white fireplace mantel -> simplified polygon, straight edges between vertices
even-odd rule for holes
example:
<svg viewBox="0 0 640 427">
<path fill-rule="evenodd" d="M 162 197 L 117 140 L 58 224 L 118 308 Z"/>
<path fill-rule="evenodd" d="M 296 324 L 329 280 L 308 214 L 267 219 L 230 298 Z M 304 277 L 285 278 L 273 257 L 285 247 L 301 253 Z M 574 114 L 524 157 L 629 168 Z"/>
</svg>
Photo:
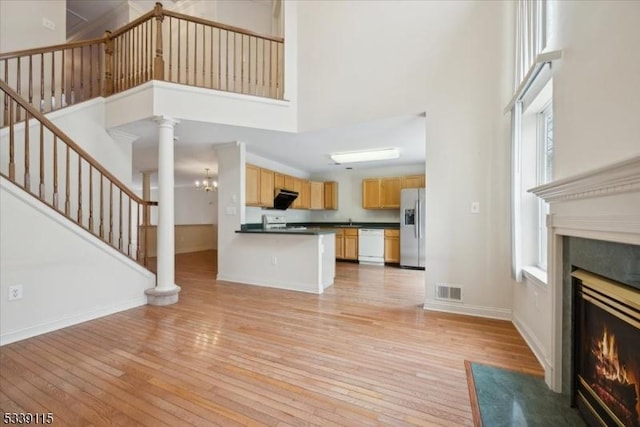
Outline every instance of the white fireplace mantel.
<svg viewBox="0 0 640 427">
<path fill-rule="evenodd" d="M 624 193 L 640 191 L 640 155 L 630 159 L 612 164 L 595 170 L 552 182 L 529 190 L 549 203 L 600 197 Z"/>
<path fill-rule="evenodd" d="M 547 220 L 549 242 L 548 249 L 548 260 L 549 300 L 551 316 L 550 323 L 550 356 L 545 366 L 545 380 L 552 390 L 562 392 L 562 359 L 563 237 L 571 236 L 629 244 L 640 245 L 640 155 L 629 159 L 528 190 L 550 203 L 550 213 Z"/>
</svg>

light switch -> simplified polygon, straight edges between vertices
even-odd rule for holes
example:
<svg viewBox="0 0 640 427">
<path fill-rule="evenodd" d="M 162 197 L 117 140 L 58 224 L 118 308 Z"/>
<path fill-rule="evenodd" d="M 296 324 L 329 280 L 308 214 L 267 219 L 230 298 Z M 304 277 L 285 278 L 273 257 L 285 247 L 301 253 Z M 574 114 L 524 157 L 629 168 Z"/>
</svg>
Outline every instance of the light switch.
<svg viewBox="0 0 640 427">
<path fill-rule="evenodd" d="M 479 214 L 480 212 L 480 207 L 479 202 L 472 202 L 471 205 L 471 213 L 475 214 Z"/>
</svg>

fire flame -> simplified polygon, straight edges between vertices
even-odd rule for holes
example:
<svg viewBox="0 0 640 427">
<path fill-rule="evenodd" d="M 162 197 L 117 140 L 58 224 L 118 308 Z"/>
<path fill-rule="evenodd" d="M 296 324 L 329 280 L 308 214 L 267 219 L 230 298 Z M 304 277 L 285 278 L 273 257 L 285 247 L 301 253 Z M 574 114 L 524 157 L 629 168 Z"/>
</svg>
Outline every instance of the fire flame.
<svg viewBox="0 0 640 427">
<path fill-rule="evenodd" d="M 605 326 L 603 333 L 602 339 L 595 342 L 592 352 L 596 358 L 596 370 L 597 374 L 610 380 L 617 381 L 622 384 L 631 384 L 629 379 L 626 367 L 619 362 L 618 355 L 618 350 L 615 339 L 615 335 L 609 332 Z"/>
</svg>

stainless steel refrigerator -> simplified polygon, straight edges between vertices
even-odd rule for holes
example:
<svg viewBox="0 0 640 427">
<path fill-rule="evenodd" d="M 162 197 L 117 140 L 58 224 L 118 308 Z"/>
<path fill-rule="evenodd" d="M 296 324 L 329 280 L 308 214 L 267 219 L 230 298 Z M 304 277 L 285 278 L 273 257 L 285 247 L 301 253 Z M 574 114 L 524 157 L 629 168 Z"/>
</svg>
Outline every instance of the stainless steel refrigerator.
<svg viewBox="0 0 640 427">
<path fill-rule="evenodd" d="M 401 190 L 400 211 L 400 266 L 425 269 L 425 242 L 424 238 L 425 228 L 425 188 L 417 189 L 405 189 Z"/>
</svg>

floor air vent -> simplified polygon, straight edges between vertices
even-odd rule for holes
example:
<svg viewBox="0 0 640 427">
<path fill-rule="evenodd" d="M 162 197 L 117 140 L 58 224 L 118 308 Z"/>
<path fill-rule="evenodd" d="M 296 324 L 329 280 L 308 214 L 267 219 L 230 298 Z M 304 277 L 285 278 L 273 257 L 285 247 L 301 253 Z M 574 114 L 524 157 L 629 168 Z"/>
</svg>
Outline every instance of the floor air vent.
<svg viewBox="0 0 640 427">
<path fill-rule="evenodd" d="M 462 287 L 445 284 L 436 284 L 436 295 L 435 299 L 440 300 L 451 301 L 455 301 L 459 302 L 462 301 Z"/>
</svg>

